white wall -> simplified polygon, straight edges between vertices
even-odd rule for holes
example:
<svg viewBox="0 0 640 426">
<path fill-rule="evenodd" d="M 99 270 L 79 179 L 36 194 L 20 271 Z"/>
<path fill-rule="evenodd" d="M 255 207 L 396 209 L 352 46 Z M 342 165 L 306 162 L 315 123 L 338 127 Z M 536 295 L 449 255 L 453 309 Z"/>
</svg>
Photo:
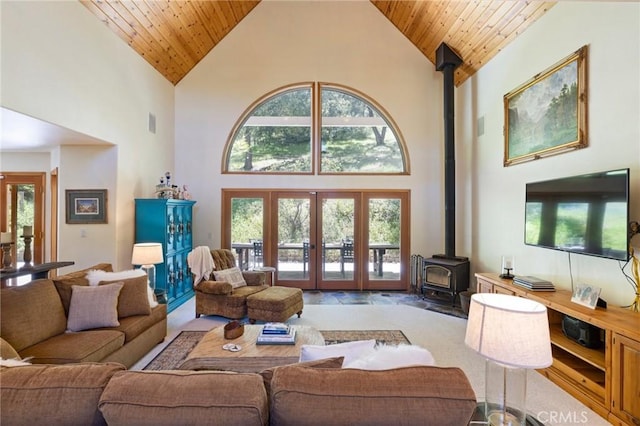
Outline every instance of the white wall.
<svg viewBox="0 0 640 426">
<path fill-rule="evenodd" d="M 471 192 L 472 202 L 463 219 L 465 232 L 474 235 L 471 248 L 473 270 L 499 272 L 501 255 L 512 254 L 516 259 L 516 274 L 533 275 L 552 280 L 559 288 L 571 288 L 569 263 L 567 253 L 524 245 L 524 189 L 527 182 L 626 167 L 631 168 L 631 220 L 640 220 L 640 77 L 640 3 L 585 2 L 560 2 L 458 89 L 459 140 L 462 158 L 471 165 L 463 178 Z M 577 50 L 584 45 L 589 45 L 588 72 L 588 148 L 509 167 L 503 167 L 503 96 L 536 74 Z M 584 283 L 603 287 L 602 298 L 615 305 L 626 305 L 632 301 L 633 292 L 620 271 L 618 262 L 581 255 L 571 255 L 574 283 Z M 484 118 L 484 135 L 476 136 L 478 118 Z"/>
<path fill-rule="evenodd" d="M 58 258 L 84 264 L 91 259 L 112 260 L 117 268 L 130 267 L 130 257 L 134 234 L 134 198 L 152 196 L 154 187 L 160 175 L 173 168 L 174 132 L 174 87 L 78 1 L 1 1 L 1 106 L 117 145 L 116 157 L 109 157 L 107 161 L 95 162 L 92 156 L 86 159 L 76 156 L 74 150 L 63 150 L 60 160 L 61 194 L 67 189 L 95 188 L 100 179 L 114 179 L 115 183 L 109 194 L 113 214 L 109 218 L 108 242 L 93 246 L 90 253 L 86 250 L 76 250 L 71 242 L 78 236 L 69 228 L 61 226 L 59 237 L 61 244 Z M 148 113 L 156 114 L 157 130 L 154 135 L 148 131 Z M 92 165 L 90 169 L 85 168 L 85 161 Z"/>
<path fill-rule="evenodd" d="M 66 198 L 64 189 L 60 192 L 59 207 L 59 228 L 62 236 L 59 241 L 59 260 L 75 260 L 75 265 L 61 270 L 62 273 L 88 267 L 101 262 L 116 263 L 117 244 L 116 231 L 118 227 L 114 218 L 116 214 L 116 206 L 109 197 L 117 191 L 117 175 L 110 173 L 96 173 L 95 170 L 107 170 L 117 167 L 118 148 L 114 147 L 68 147 L 64 146 L 60 148 L 60 160 L 58 182 L 60 188 L 71 189 L 107 189 L 107 224 L 66 224 Z M 82 181 L 82 187 L 76 186 Z"/>
<path fill-rule="evenodd" d="M 443 250 L 442 75 L 368 2 L 262 2 L 174 88 L 167 81 L 78 2 L 29 2 L 1 1 L 1 106 L 110 142 L 116 147 L 85 150 L 65 149 L 53 153 L 64 183 L 59 189 L 110 186 L 110 231 L 90 227 L 88 236 L 96 238 L 89 253 L 75 228 L 62 225 L 60 240 L 72 239 L 59 258 L 73 255 L 77 264 L 115 258 L 116 267 L 128 267 L 134 227 L 133 198 L 152 196 L 153 186 L 165 171 L 174 171 L 175 183 L 188 184 L 197 202 L 195 213 L 195 243 L 216 246 L 220 240 L 220 189 L 245 187 L 344 188 L 388 188 L 389 177 L 304 176 L 283 182 L 279 176 L 237 176 L 220 174 L 223 147 L 235 121 L 256 98 L 280 86 L 300 81 L 321 81 L 345 84 L 363 92 L 383 105 L 397 123 L 408 145 L 412 175 L 392 178 L 392 187 L 412 189 L 412 251 L 428 255 Z M 640 219 L 640 131 L 639 127 L 640 71 L 640 7 L 638 3 L 560 2 L 457 90 L 457 254 L 471 256 L 473 271 L 498 271 L 501 254 L 515 254 L 517 271 L 552 279 L 560 287 L 569 287 L 567 254 L 523 245 L 524 191 L 525 182 L 620 167 L 630 167 L 633 178 L 631 220 Z M 589 148 L 511 167 L 503 168 L 503 95 L 586 43 L 589 47 Z M 603 297 L 613 304 L 630 303 L 631 291 L 613 261 L 583 256 L 572 256 L 574 280 L 604 287 Z M 157 115 L 157 134 L 147 132 L 148 113 Z M 477 119 L 483 117 L 485 134 L 476 137 Z M 91 169 L 81 165 L 88 158 Z"/>
<path fill-rule="evenodd" d="M 408 188 L 412 190 L 412 252 L 430 254 L 443 252 L 443 224 L 442 75 L 370 2 L 290 2 L 269 1 L 261 3 L 176 86 L 176 182 L 188 184 L 195 200 L 194 243 L 215 247 L 220 245 L 220 188 L 297 188 L 314 189 L 337 188 Z M 280 176 L 242 176 L 221 174 L 223 149 L 235 122 L 255 100 L 278 87 L 304 81 L 316 81 L 338 83 L 357 89 L 379 102 L 397 123 L 407 143 L 411 165 L 411 176 L 297 176 L 293 179 Z"/>
</svg>

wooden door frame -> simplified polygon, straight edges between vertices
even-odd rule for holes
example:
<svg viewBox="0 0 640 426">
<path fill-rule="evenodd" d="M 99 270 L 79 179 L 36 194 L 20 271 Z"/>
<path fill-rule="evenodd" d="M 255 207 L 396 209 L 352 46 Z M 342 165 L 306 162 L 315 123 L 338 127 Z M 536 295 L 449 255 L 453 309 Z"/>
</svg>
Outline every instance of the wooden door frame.
<svg viewBox="0 0 640 426">
<path fill-rule="evenodd" d="M 401 271 L 399 280 L 369 280 L 366 268 L 360 268 L 360 272 L 354 270 L 354 277 L 358 290 L 407 290 L 409 286 L 410 228 L 410 190 L 340 189 L 221 189 L 221 246 L 231 248 L 231 200 L 238 197 L 247 198 L 259 198 L 263 200 L 263 241 L 273 241 L 278 227 L 271 222 L 277 221 L 273 204 L 277 199 L 276 194 L 313 194 L 318 206 L 322 197 L 357 193 L 355 209 L 362 216 L 355 223 L 354 238 L 358 243 L 360 258 L 364 259 L 368 249 L 369 235 L 367 231 L 368 213 L 368 201 L 373 198 L 398 198 L 402 201 L 401 216 L 400 254 Z M 264 260 L 271 264 L 277 261 L 277 242 L 264 245 Z M 315 264 L 319 266 L 321 259 L 317 256 L 322 250 L 316 250 Z M 315 241 L 321 238 L 318 230 L 310 230 L 316 233 Z M 319 279 L 315 280 L 314 286 L 318 283 Z M 320 275 L 323 271 L 317 271 Z"/>
<path fill-rule="evenodd" d="M 354 227 L 352 236 L 354 241 L 354 263 L 353 278 L 348 280 L 346 279 L 324 280 L 322 268 L 318 268 L 316 278 L 317 289 L 324 290 L 363 290 L 362 275 L 365 268 L 362 268 L 363 250 L 362 230 L 365 226 L 363 222 L 362 207 L 363 190 L 318 190 L 317 200 L 318 213 L 317 226 L 318 238 L 320 241 L 320 250 L 317 251 L 317 259 L 319 266 L 322 261 L 322 238 L 323 234 L 322 201 L 328 199 L 344 199 L 353 200 L 354 204 Z M 353 283 L 353 288 L 348 284 Z"/>
<path fill-rule="evenodd" d="M 32 253 L 32 263 L 35 264 L 43 263 L 44 255 L 44 237 L 45 231 L 44 227 L 45 223 L 44 217 L 45 217 L 44 207 L 45 203 L 45 192 L 46 172 L 0 172 L 2 178 L 0 181 L 0 200 L 4 200 L 2 206 L 6 206 L 7 188 L 8 185 L 31 184 L 35 186 L 34 197 L 34 215 L 33 232 L 34 236 L 31 247 Z M 15 223 L 13 229 L 6 231 L 8 215 L 5 207 L 0 210 L 0 230 L 3 232 L 11 232 L 14 236 L 14 241 L 22 235 L 21 230 L 16 229 Z M 15 244 L 12 251 L 13 258 L 17 261 L 16 250 Z M 16 203 L 12 203 L 12 208 L 17 209 Z"/>
</svg>

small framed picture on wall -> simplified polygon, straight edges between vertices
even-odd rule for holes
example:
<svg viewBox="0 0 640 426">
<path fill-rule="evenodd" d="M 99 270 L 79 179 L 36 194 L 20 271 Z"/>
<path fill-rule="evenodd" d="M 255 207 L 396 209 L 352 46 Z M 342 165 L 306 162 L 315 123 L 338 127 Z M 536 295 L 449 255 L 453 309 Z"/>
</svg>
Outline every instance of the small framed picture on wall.
<svg viewBox="0 0 640 426">
<path fill-rule="evenodd" d="M 74 189 L 70 190 L 66 190 L 66 224 L 107 224 L 107 189 L 93 189 L 79 190 Z"/>
</svg>

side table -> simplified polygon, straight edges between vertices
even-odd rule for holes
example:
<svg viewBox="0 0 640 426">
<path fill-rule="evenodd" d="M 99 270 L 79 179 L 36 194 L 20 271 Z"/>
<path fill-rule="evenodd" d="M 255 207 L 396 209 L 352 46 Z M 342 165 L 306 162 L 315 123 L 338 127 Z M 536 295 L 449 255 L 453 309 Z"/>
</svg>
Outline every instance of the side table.
<svg viewBox="0 0 640 426">
<path fill-rule="evenodd" d="M 268 266 L 264 266 L 262 267 L 253 269 L 256 271 L 269 273 L 268 274 L 270 275 L 270 280 L 269 285 L 271 286 L 275 285 L 275 274 L 276 268 L 274 267 Z"/>
</svg>

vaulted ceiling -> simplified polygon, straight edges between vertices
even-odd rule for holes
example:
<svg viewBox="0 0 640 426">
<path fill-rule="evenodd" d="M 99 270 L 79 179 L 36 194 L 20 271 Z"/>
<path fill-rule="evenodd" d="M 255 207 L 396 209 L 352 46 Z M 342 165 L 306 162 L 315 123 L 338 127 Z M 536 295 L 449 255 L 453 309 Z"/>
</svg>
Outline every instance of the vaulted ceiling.
<svg viewBox="0 0 640 426">
<path fill-rule="evenodd" d="M 177 83 L 246 16 L 261 2 L 251 0 L 227 0 L 205 1 L 181 0 L 79 0 L 94 14 L 173 84 Z M 436 48 L 444 42 L 463 59 L 463 64 L 455 71 L 455 82 L 457 86 L 470 77 L 510 42 L 553 6 L 556 2 L 479 0 L 471 1 L 450 0 L 445 1 L 370 0 L 373 5 L 434 64 Z"/>
</svg>

